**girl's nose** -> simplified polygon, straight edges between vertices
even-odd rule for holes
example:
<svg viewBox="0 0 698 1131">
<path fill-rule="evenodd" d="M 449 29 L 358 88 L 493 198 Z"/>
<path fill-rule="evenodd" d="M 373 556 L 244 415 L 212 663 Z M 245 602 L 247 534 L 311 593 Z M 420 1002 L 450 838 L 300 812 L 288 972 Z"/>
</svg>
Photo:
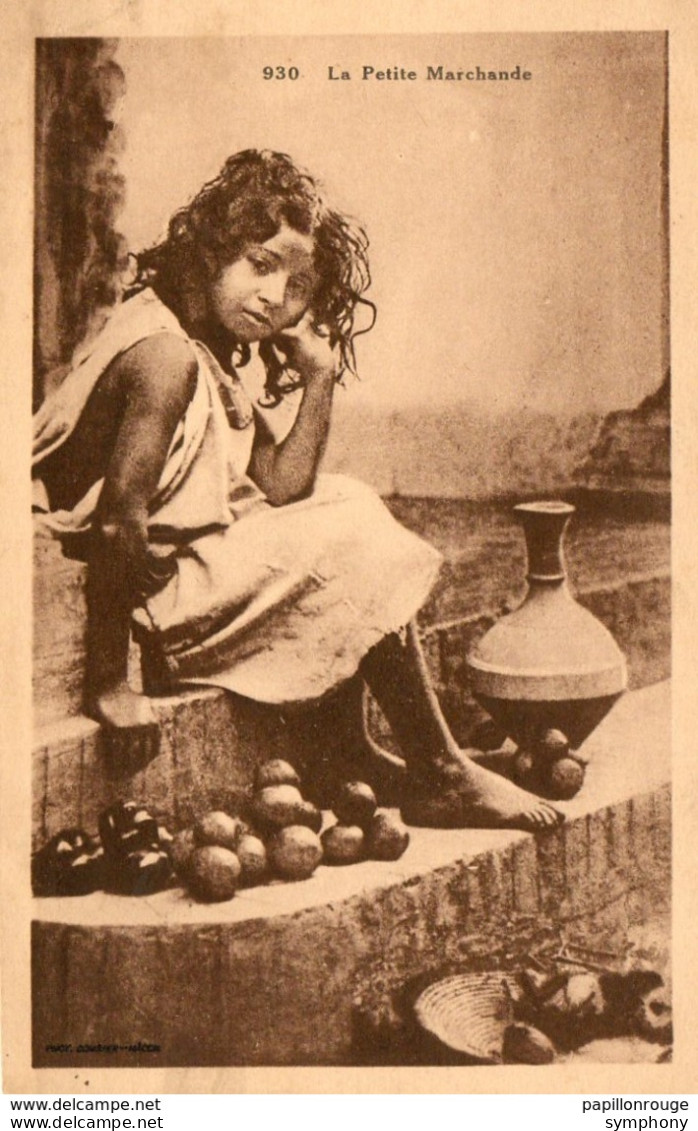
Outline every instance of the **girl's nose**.
<svg viewBox="0 0 698 1131">
<path fill-rule="evenodd" d="M 283 305 L 285 295 L 287 280 L 286 274 L 281 271 L 277 271 L 265 276 L 260 280 L 259 289 L 259 296 L 262 301 L 271 306 L 279 306 Z"/>
</svg>

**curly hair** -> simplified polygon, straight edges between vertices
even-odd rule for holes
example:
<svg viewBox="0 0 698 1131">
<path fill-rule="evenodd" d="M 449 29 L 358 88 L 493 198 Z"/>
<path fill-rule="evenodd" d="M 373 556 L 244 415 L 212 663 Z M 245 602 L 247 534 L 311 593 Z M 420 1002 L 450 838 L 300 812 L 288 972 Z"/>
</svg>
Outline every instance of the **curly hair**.
<svg viewBox="0 0 698 1131">
<path fill-rule="evenodd" d="M 371 282 L 368 260 L 368 239 L 362 227 L 325 203 L 315 179 L 284 154 L 266 150 L 247 149 L 229 157 L 218 176 L 206 184 L 188 205 L 174 213 L 164 240 L 136 255 L 137 271 L 132 291 L 149 285 L 177 314 L 181 314 L 184 286 L 203 289 L 220 270 L 238 259 L 250 243 L 262 243 L 274 237 L 282 223 L 314 239 L 314 258 L 318 281 L 311 303 L 316 323 L 328 327 L 331 344 L 338 346 L 340 361 L 339 380 L 347 370 L 356 374 L 354 338 L 365 331 L 354 328 L 357 305 L 369 306 L 375 322 L 375 304 L 362 297 Z M 258 350 L 266 368 L 265 405 L 278 404 L 284 395 L 302 384 L 298 376 L 286 370 L 270 342 L 261 342 Z M 249 360 L 249 347 L 240 346 L 241 364 Z"/>
</svg>

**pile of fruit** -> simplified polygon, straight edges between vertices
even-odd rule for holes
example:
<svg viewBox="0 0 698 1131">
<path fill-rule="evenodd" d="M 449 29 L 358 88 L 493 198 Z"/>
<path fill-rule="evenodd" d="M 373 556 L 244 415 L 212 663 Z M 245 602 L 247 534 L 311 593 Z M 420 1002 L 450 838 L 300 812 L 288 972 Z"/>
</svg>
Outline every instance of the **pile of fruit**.
<svg viewBox="0 0 698 1131">
<path fill-rule="evenodd" d="M 239 887 L 249 887 L 275 880 L 297 881 L 309 878 L 321 862 L 331 865 L 345 865 L 368 859 L 396 861 L 408 847 L 409 831 L 393 812 L 378 808 L 373 790 L 363 782 L 346 782 L 340 789 L 334 805 L 335 822 L 323 830 L 323 813 L 302 796 L 300 777 L 289 763 L 276 758 L 257 767 L 252 799 L 241 816 L 217 810 L 206 813 L 191 827 L 172 836 L 144 807 L 132 802 L 119 803 L 106 809 L 99 818 L 99 841 L 76 828 L 61 830 L 32 859 L 32 884 L 36 895 L 78 895 L 101 889 L 128 895 L 146 895 L 181 882 L 196 899 L 209 902 L 230 900 Z"/>
<path fill-rule="evenodd" d="M 99 838 L 93 838 L 79 828 L 67 828 L 56 834 L 32 859 L 32 886 L 36 895 L 79 895 L 102 889 L 123 895 L 148 895 L 169 885 L 172 877 L 170 850 L 173 840 L 171 834 L 144 807 L 133 802 L 119 802 L 103 811 L 99 819 Z"/>
<path fill-rule="evenodd" d="M 529 750 L 520 748 L 514 761 L 514 776 L 517 783 L 530 791 L 555 800 L 568 800 L 576 795 L 584 782 L 586 763 L 585 757 L 578 752 L 572 751 L 568 740 L 560 730 L 548 729 Z"/>
<path fill-rule="evenodd" d="M 357 781 L 343 785 L 334 804 L 335 822 L 323 831 L 323 814 L 302 796 L 300 777 L 289 763 L 277 759 L 262 764 L 256 772 L 254 794 L 244 818 L 216 811 L 207 814 L 190 829 L 184 830 L 174 838 L 171 855 L 174 868 L 187 889 L 199 900 L 218 901 L 231 899 L 238 887 L 254 886 L 273 879 L 298 881 L 309 878 L 321 862 L 331 865 L 346 865 L 367 859 L 396 860 L 403 854 L 409 842 L 409 832 L 396 815 L 389 811 L 378 809 L 375 795 L 368 785 Z"/>
</svg>

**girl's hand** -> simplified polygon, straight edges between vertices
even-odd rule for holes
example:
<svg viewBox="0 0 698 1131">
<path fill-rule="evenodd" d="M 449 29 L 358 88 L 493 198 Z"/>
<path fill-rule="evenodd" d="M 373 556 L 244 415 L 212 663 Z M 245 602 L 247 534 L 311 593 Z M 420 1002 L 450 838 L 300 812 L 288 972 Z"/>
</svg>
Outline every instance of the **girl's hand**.
<svg viewBox="0 0 698 1131">
<path fill-rule="evenodd" d="M 139 579 L 141 593 L 144 599 L 150 597 L 165 587 L 177 571 L 177 557 L 175 549 L 162 546 L 151 546 L 148 551 L 143 562 Z"/>
<path fill-rule="evenodd" d="M 273 344 L 283 354 L 285 362 L 289 367 L 297 371 L 306 384 L 318 380 L 334 381 L 339 374 L 340 368 L 339 349 L 331 345 L 329 328 L 316 325 L 312 311 L 308 310 L 298 323 L 279 334 L 273 339 Z"/>
<path fill-rule="evenodd" d="M 143 522 L 131 518 L 119 521 L 107 521 L 101 524 L 101 538 L 107 547 L 114 566 L 123 570 L 125 582 L 133 602 L 139 602 L 152 596 L 166 585 L 176 571 L 176 552 L 172 547 L 148 546 L 147 529 Z"/>
</svg>

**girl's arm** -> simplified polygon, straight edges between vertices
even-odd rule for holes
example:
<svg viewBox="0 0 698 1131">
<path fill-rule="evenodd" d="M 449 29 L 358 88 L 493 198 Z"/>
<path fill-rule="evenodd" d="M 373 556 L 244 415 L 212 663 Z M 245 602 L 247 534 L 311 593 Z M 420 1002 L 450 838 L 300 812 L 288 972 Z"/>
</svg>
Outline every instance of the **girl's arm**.
<svg viewBox="0 0 698 1131">
<path fill-rule="evenodd" d="M 197 363 L 188 345 L 176 337 L 164 334 L 144 340 L 114 362 L 113 378 L 122 395 L 124 407 L 115 445 L 108 464 L 97 513 L 96 535 L 123 564 L 127 572 L 132 598 L 148 588 L 149 562 L 147 548 L 148 507 L 157 487 L 177 424 L 184 414 L 195 387 Z"/>
<path fill-rule="evenodd" d="M 316 333 L 311 327 L 310 315 L 306 315 L 295 329 L 287 331 L 275 341 L 287 356 L 288 361 L 304 380 L 302 399 L 294 425 L 286 438 L 277 445 L 264 421 L 259 421 L 249 470 L 251 477 L 264 492 L 272 505 L 280 506 L 309 495 L 313 490 L 318 470 L 328 439 L 332 405 L 338 367 L 337 355 L 324 335 Z"/>
<path fill-rule="evenodd" d="M 158 485 L 174 432 L 193 393 L 196 379 L 196 362 L 187 344 L 172 336 L 159 335 L 141 342 L 112 363 L 105 377 L 113 382 L 123 408 L 117 439 L 108 464 L 93 531 L 88 574 L 88 704 L 100 719 L 117 726 L 134 726 L 144 722 L 126 685 L 127 661 L 131 610 L 142 598 L 163 585 L 168 576 L 148 552 L 148 505 Z"/>
</svg>

